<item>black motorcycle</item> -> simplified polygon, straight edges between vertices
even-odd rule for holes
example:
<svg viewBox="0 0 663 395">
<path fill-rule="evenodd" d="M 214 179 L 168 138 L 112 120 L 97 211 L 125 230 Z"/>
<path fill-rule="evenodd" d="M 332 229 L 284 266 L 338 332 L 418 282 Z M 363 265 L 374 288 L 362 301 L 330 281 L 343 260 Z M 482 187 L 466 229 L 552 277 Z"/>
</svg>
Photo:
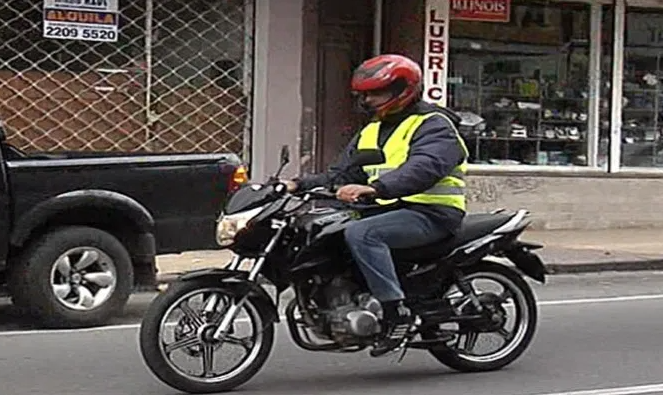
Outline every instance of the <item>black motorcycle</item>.
<svg viewBox="0 0 663 395">
<path fill-rule="evenodd" d="M 217 226 L 217 242 L 236 254 L 226 269 L 214 268 L 191 271 L 182 275 L 154 299 L 142 321 L 140 332 L 140 349 L 147 366 L 162 381 L 174 388 L 190 393 L 224 392 L 240 386 L 257 374 L 267 360 L 274 342 L 275 323 L 280 322 L 279 295 L 292 286 L 293 296 L 285 308 L 284 317 L 294 344 L 309 351 L 358 352 L 374 345 L 381 333 L 381 305 L 370 293 L 344 242 L 343 229 L 377 207 L 374 203 L 348 204 L 339 202 L 328 187 L 288 194 L 285 185 L 278 182 L 278 175 L 290 159 L 286 145 L 282 150 L 280 170 L 264 184 L 249 184 L 234 192 L 226 202 Z M 538 312 L 535 297 L 523 274 L 545 284 L 546 271 L 540 259 L 531 251 L 543 246 L 517 240 L 530 222 L 526 209 L 512 212 L 501 210 L 490 213 L 468 214 L 459 233 L 453 238 L 412 249 L 391 251 L 408 303 L 417 318 L 417 333 L 395 354 L 401 358 L 409 348 L 428 350 L 439 362 L 458 371 L 473 372 L 497 370 L 513 362 L 527 349 L 535 334 Z M 353 157 L 352 167 L 384 163 L 384 157 L 380 150 L 361 150 Z M 228 362 L 229 357 L 215 358 L 215 351 L 233 347 L 245 355 L 226 371 L 216 371 L 215 362 Z M 480 354 L 476 349 L 481 335 L 498 338 L 500 345 L 494 350 Z M 196 358 L 195 370 L 187 371 L 175 362 L 173 356 L 179 350 L 184 358 Z M 478 291 L 475 281 L 486 280 L 498 285 L 498 290 Z M 243 327 L 251 330 L 251 335 L 242 337 L 236 334 Z M 252 263 L 249 270 L 240 269 L 245 259 Z M 276 297 L 270 296 L 265 289 L 275 287 Z M 169 327 L 173 333 L 171 342 L 165 339 Z M 182 314 L 179 318 L 168 319 L 177 310 Z"/>
</svg>

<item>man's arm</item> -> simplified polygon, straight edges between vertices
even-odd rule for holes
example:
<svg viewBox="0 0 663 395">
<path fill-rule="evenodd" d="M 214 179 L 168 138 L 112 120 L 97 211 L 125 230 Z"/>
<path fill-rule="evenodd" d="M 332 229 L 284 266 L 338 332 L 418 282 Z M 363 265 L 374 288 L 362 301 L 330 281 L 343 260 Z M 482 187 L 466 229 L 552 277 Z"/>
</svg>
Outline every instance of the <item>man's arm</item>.
<svg viewBox="0 0 663 395">
<path fill-rule="evenodd" d="M 307 176 L 294 180 L 298 185 L 298 190 L 305 190 L 320 186 L 324 186 L 343 169 L 346 168 L 356 150 L 359 134 L 356 134 L 347 145 L 334 164 L 330 166 L 327 172 Z M 335 182 L 337 184 L 349 184 L 351 183 L 366 184 L 367 178 L 361 168 L 354 167 L 347 170 L 346 173 L 339 175 Z"/>
<path fill-rule="evenodd" d="M 442 178 L 448 176 L 457 165 L 461 163 L 465 156 L 464 152 L 452 127 L 446 119 L 439 116 L 433 116 L 424 121 L 416 132 L 412 140 L 407 161 L 397 169 L 383 175 L 377 180 L 371 184 L 377 192 L 378 198 L 391 199 L 403 197 L 423 192 L 431 187 Z"/>
</svg>

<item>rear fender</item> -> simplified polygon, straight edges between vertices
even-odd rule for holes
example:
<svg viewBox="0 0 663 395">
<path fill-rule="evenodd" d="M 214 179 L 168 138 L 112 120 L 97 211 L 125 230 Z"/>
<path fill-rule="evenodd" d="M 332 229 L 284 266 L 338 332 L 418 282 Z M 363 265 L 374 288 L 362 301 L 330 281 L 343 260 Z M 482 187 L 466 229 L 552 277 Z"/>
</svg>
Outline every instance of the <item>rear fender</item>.
<svg viewBox="0 0 663 395">
<path fill-rule="evenodd" d="M 514 241 L 510 248 L 504 251 L 504 255 L 519 269 L 525 274 L 535 280 L 545 285 L 546 280 L 545 276 L 549 273 L 539 256 L 531 251 L 543 247 L 542 245 L 538 244 L 519 241 Z"/>
<path fill-rule="evenodd" d="M 525 248 L 530 251 L 534 250 L 541 249 L 545 246 L 542 244 L 522 241 L 518 240 L 513 243 L 519 247 Z"/>
<path fill-rule="evenodd" d="M 94 210 L 106 210 L 120 214 L 134 225 L 140 233 L 149 234 L 153 233 L 155 224 L 153 216 L 142 204 L 130 197 L 114 191 L 89 189 L 91 190 L 77 190 L 64 193 L 43 201 L 39 203 L 20 217 L 15 225 L 10 238 L 11 245 L 22 246 L 30 238 L 33 231 L 43 226 L 55 217 L 61 215 L 66 215 L 73 210 L 84 208 Z"/>
<path fill-rule="evenodd" d="M 495 253 L 499 247 L 503 242 L 505 235 L 495 234 L 490 234 L 471 241 L 453 250 L 445 260 L 446 260 L 460 267 L 470 266 L 480 262 L 485 256 Z"/>
<path fill-rule="evenodd" d="M 204 268 L 206 269 L 195 270 L 185 273 L 178 278 L 178 281 L 187 281 L 207 279 L 225 286 L 233 295 L 242 296 L 248 294 L 250 297 L 255 298 L 262 303 L 265 308 L 265 312 L 269 314 L 267 318 L 269 322 L 280 322 L 280 318 L 278 312 L 278 308 L 267 293 L 257 282 L 249 281 L 248 278 L 249 273 L 245 271 L 236 271 L 218 268 Z"/>
<path fill-rule="evenodd" d="M 468 266 L 480 262 L 483 257 L 494 253 L 501 249 L 504 244 L 510 244 L 511 240 L 517 238 L 527 227 L 530 223 L 529 212 L 521 209 L 516 212 L 508 221 L 485 236 L 472 240 L 454 249 L 449 255 L 449 260 L 455 264 L 461 266 Z M 497 210 L 494 213 L 500 212 L 504 210 Z"/>
</svg>

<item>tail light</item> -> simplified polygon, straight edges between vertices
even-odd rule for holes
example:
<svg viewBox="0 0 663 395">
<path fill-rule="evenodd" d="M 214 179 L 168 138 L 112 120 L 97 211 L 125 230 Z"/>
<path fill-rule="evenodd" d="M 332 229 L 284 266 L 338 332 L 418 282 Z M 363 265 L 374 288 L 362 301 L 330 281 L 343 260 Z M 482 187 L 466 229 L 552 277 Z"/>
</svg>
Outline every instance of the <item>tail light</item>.
<svg viewBox="0 0 663 395">
<path fill-rule="evenodd" d="M 244 184 L 248 182 L 248 172 L 247 168 L 243 165 L 238 165 L 235 169 L 231 175 L 229 185 L 228 191 L 233 192 L 240 188 Z"/>
</svg>

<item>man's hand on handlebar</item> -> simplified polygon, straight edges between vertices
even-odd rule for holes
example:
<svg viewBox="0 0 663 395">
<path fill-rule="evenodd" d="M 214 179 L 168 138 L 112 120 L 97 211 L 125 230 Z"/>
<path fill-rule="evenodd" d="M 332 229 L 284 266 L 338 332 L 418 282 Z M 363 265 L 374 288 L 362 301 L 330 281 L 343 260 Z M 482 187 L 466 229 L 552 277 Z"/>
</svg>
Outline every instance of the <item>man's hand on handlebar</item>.
<svg viewBox="0 0 663 395">
<path fill-rule="evenodd" d="M 361 197 L 373 197 L 377 193 L 374 188 L 366 185 L 350 184 L 344 186 L 337 190 L 336 195 L 337 199 L 349 203 L 354 203 L 358 201 Z"/>
<path fill-rule="evenodd" d="M 286 190 L 288 193 L 309 194 L 313 197 L 319 199 L 335 199 L 352 204 L 360 203 L 365 204 L 371 204 L 377 192 L 374 188 L 366 185 L 352 184 L 346 185 L 339 188 L 336 193 L 330 191 L 324 188 L 315 188 L 309 191 L 297 191 L 299 186 L 296 181 L 290 180 L 284 180 L 282 179 L 278 181 L 286 186 Z"/>
<path fill-rule="evenodd" d="M 288 193 L 291 193 L 297 190 L 298 186 L 298 185 L 295 181 L 289 180 L 280 180 L 280 182 L 284 184 Z"/>
</svg>

